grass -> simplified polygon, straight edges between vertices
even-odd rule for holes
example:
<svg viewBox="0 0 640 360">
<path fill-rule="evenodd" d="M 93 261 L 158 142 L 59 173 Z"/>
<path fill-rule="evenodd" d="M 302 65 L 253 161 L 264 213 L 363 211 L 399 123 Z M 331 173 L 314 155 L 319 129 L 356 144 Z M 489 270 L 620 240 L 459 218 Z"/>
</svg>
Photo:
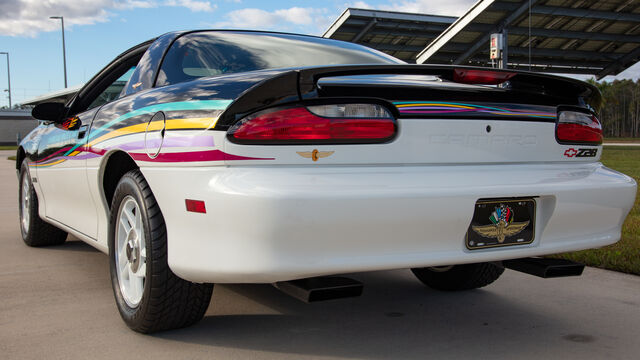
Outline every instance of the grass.
<svg viewBox="0 0 640 360">
<path fill-rule="evenodd" d="M 0 146 L 0 150 L 16 150 L 17 148 L 17 146 L 13 145 L 9 145 L 11 146 Z"/>
<path fill-rule="evenodd" d="M 636 197 L 635 203 L 623 226 L 621 240 L 615 244 L 601 248 L 561 254 L 552 256 L 584 263 L 587 265 L 611 270 L 640 275 L 640 192 Z M 640 183 L 640 147 L 605 147 L 603 152 L 602 161 L 604 165 L 633 177 L 636 181 Z"/>
<path fill-rule="evenodd" d="M 10 156 L 6 159 L 15 161 L 16 160 L 16 156 Z"/>
</svg>

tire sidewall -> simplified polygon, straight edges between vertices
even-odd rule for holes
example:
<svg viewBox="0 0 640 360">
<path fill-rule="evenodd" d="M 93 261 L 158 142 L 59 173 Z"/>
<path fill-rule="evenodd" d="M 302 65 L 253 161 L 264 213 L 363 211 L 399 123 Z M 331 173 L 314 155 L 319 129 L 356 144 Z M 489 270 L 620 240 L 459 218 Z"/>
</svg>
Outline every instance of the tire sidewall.
<svg viewBox="0 0 640 360">
<path fill-rule="evenodd" d="M 27 161 L 23 161 L 20 172 L 19 183 L 19 195 L 18 202 L 20 227 L 22 238 L 25 243 L 30 244 L 31 240 L 30 236 L 34 225 L 34 221 L 36 216 L 40 216 L 37 213 L 37 199 L 33 185 L 31 180 L 28 166 L 26 162 Z M 28 230 L 29 231 L 25 232 L 22 222 L 23 213 L 22 200 L 24 195 L 23 190 L 23 182 L 26 176 L 29 184 L 28 191 L 30 192 L 31 200 L 29 203 L 29 208 L 25 210 L 29 212 L 29 225 Z"/>
<path fill-rule="evenodd" d="M 124 175 L 118 184 L 116 188 L 111 206 L 108 236 L 109 258 L 112 286 L 118 309 L 125 322 L 131 325 L 135 326 L 146 310 L 148 306 L 152 277 L 150 275 L 153 271 L 151 236 L 149 223 L 148 208 L 143 195 L 139 184 L 132 175 L 134 171 Z M 136 201 L 141 212 L 141 216 L 144 232 L 144 238 L 146 250 L 146 269 L 143 294 L 138 306 L 131 308 L 125 301 L 122 295 L 116 268 L 115 255 L 117 248 L 115 241 L 118 214 L 123 201 L 127 196 L 131 196 Z"/>
</svg>

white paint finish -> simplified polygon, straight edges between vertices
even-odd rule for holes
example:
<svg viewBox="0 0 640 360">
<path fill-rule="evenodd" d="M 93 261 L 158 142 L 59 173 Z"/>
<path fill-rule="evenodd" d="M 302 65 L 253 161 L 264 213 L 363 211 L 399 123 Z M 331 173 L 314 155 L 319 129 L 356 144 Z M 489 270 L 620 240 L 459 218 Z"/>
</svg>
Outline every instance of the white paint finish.
<svg viewBox="0 0 640 360">
<path fill-rule="evenodd" d="M 360 144 L 352 145 L 267 146 L 234 144 L 223 137 L 225 152 L 249 157 L 266 158 L 276 158 L 272 161 L 260 160 L 226 162 L 230 164 L 310 164 L 319 165 L 400 164 L 457 164 L 547 162 L 593 162 L 599 160 L 601 153 L 601 146 L 597 147 L 597 157 L 577 158 L 563 156 L 566 149 L 595 148 L 591 146 L 561 145 L 555 141 L 555 124 L 544 122 L 507 121 L 487 120 L 429 119 L 401 119 L 398 126 L 399 130 L 397 137 L 391 143 L 367 145 Z M 315 149 L 322 151 L 335 151 L 332 155 L 314 162 L 310 159 L 299 156 L 296 151 L 311 151 Z M 487 132 L 487 125 L 492 129 Z"/>
<path fill-rule="evenodd" d="M 86 175 L 85 160 L 69 160 L 50 167 L 39 167 L 38 172 L 38 179 L 45 201 L 45 209 L 46 217 L 74 228 L 77 231 L 91 238 L 96 238 L 98 229 L 96 207 L 90 194 L 90 190 Z"/>
<path fill-rule="evenodd" d="M 167 223 L 169 263 L 174 272 L 189 280 L 203 282 L 270 282 L 325 274 L 490 261 L 540 255 L 603 246 L 619 240 L 621 223 L 634 202 L 636 184 L 631 178 L 604 168 L 598 163 L 573 164 L 438 166 L 315 166 L 183 168 L 179 171 L 158 167 L 149 167 L 142 170 L 155 194 Z M 465 249 L 463 240 L 478 198 L 523 197 L 539 196 L 537 234 L 534 244 L 518 247 L 470 251 Z M 184 198 L 206 200 L 207 214 L 186 213 Z"/>
</svg>

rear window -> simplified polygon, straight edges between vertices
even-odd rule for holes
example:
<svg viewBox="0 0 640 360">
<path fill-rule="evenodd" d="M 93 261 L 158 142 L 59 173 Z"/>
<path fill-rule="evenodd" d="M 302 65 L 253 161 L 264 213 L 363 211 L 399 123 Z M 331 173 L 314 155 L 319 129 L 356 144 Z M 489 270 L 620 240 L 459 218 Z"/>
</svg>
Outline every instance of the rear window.
<svg viewBox="0 0 640 360">
<path fill-rule="evenodd" d="M 186 34 L 175 41 L 165 56 L 155 86 L 160 86 L 189 81 L 202 77 L 258 70 L 344 64 L 400 64 L 404 62 L 378 51 L 360 45 L 327 39 L 294 35 L 262 33 L 213 31 Z"/>
</svg>

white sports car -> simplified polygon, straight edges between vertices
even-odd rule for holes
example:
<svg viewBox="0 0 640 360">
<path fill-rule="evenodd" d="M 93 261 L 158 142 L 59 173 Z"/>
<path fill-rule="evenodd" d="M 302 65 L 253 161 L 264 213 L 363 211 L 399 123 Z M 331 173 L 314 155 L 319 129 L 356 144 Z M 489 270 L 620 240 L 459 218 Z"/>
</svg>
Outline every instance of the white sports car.
<svg viewBox="0 0 640 360">
<path fill-rule="evenodd" d="M 498 278 L 507 267 L 543 276 L 577 275 L 582 271 L 581 265 L 544 259 L 537 256 L 609 245 L 620 239 L 621 226 L 635 199 L 635 180 L 601 165 L 602 129 L 597 117 L 602 99 L 597 89 L 585 82 L 541 74 L 465 67 L 408 65 L 382 53 L 355 44 L 301 35 L 239 31 L 171 32 L 126 51 L 88 82 L 68 104 L 39 104 L 32 113 L 42 124 L 26 137 L 18 149 L 16 166 L 20 179 L 20 215 L 23 240 L 32 247 L 64 243 L 68 232 L 109 255 L 115 300 L 125 322 L 135 331 L 148 332 L 187 326 L 200 320 L 208 307 L 214 283 L 274 283 L 278 288 L 311 301 L 359 294 L 363 285 L 350 279 L 326 275 L 386 269 L 411 268 L 421 282 L 435 289 L 458 290 L 483 287 Z"/>
</svg>

